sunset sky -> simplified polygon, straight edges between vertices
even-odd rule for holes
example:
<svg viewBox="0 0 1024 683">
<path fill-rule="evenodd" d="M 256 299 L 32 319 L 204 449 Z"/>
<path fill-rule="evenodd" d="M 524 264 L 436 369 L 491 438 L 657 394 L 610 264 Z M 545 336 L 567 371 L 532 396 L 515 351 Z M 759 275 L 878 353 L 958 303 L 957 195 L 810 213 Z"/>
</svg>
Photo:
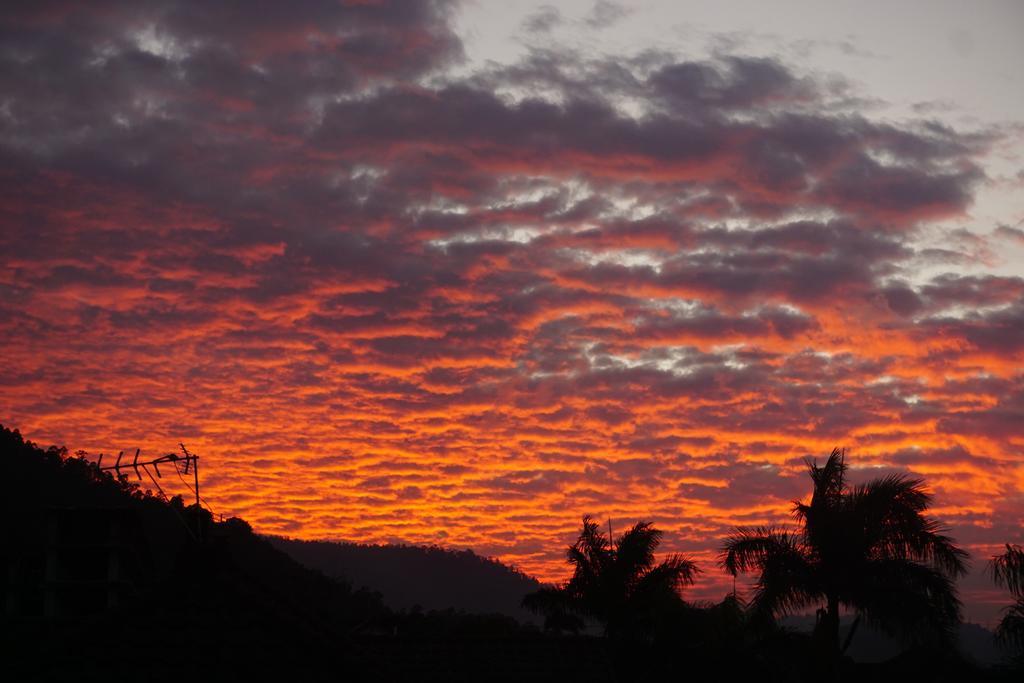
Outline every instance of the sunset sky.
<svg viewBox="0 0 1024 683">
<path fill-rule="evenodd" d="M 963 585 L 968 618 L 990 623 L 1007 596 L 991 587 L 979 570 L 1002 543 L 1024 541 L 1024 2 L 1003 2 L 474 2 L 126 0 L 4 3 L 0 20 L 0 421 L 38 443 L 107 453 L 136 448 L 157 456 L 184 443 L 201 457 L 204 496 L 217 514 L 243 516 L 260 532 L 353 541 L 435 543 L 495 556 L 547 581 L 565 577 L 564 550 L 587 512 L 620 528 L 644 518 L 666 531 L 665 549 L 689 553 L 705 571 L 690 596 L 718 600 L 732 583 L 715 566 L 715 551 L 732 526 L 790 522 L 791 501 L 809 493 L 804 459 L 846 445 L 855 482 L 895 470 L 924 476 L 935 497 L 933 512 L 972 553 L 975 570 Z"/>
</svg>

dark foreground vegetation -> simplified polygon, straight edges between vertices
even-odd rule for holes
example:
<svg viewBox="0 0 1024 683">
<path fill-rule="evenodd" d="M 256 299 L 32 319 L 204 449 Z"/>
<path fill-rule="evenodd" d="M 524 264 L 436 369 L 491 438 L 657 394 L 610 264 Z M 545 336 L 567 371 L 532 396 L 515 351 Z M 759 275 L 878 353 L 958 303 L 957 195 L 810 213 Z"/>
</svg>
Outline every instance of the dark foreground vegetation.
<svg viewBox="0 0 1024 683">
<path fill-rule="evenodd" d="M 960 656 L 947 640 L 955 619 L 955 577 L 961 557 L 954 550 L 903 540 L 906 559 L 938 574 L 924 576 L 909 568 L 898 582 L 880 578 L 866 585 L 835 579 L 814 527 L 829 517 L 828 528 L 848 521 L 836 510 L 824 515 L 819 491 L 802 515 L 806 534 L 789 538 L 776 529 L 738 531 L 723 551 L 724 568 L 760 572 L 759 590 L 749 605 L 732 595 L 714 605 L 685 602 L 682 591 L 701 570 L 680 555 L 654 561 L 660 532 L 640 522 L 618 538 L 609 538 L 589 519 L 568 554 L 574 574 L 567 584 L 532 590 L 524 605 L 541 615 L 545 627 L 524 624 L 505 614 L 476 614 L 450 609 L 395 609 L 378 594 L 301 565 L 239 519 L 216 522 L 201 509 L 145 492 L 125 478 L 117 479 L 59 448 L 43 450 L 0 426 L 0 466 L 2 470 L 4 605 L 2 657 L 5 680 L 247 680 L 286 676 L 291 680 L 444 681 L 556 681 L 704 680 L 815 681 L 819 680 L 946 681 L 1019 680 L 1020 672 L 1009 667 L 986 669 Z M 871 622 L 909 631 L 906 648 L 901 656 L 879 665 L 856 664 L 843 654 L 831 605 L 835 601 Z M 1019 547 L 1011 547 L 993 566 L 994 576 L 1016 598 L 1019 617 L 1022 579 Z M 781 628 L 779 616 L 791 608 L 823 605 L 811 634 Z M 863 595 L 883 587 L 912 618 L 907 621 Z M 1020 645 L 1019 634 L 1011 618 L 1003 630 L 1008 645 Z M 907 480 L 906 502 L 922 509 Z M 863 554 L 866 541 L 846 553 Z M 936 526 L 923 530 L 941 536 Z"/>
</svg>

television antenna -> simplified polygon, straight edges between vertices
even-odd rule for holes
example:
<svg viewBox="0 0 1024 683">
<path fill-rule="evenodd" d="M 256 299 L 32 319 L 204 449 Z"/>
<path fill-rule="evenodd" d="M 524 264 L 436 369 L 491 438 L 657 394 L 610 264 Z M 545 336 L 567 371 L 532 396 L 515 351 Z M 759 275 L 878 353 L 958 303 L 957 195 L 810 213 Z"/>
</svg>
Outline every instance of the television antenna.
<svg viewBox="0 0 1024 683">
<path fill-rule="evenodd" d="M 140 461 L 141 449 L 136 449 L 132 461 L 123 461 L 124 451 L 119 452 L 113 465 L 103 466 L 104 454 L 100 453 L 95 466 L 101 471 L 113 471 L 117 479 L 121 477 L 125 470 L 132 470 L 140 482 L 144 471 L 163 494 L 162 489 L 156 479 L 162 478 L 159 465 L 172 466 L 178 475 L 188 475 L 191 468 L 193 476 L 196 512 L 196 539 L 201 541 L 202 533 L 201 498 L 198 471 L 198 464 L 199 456 L 190 452 L 183 443 L 179 443 L 182 455 L 172 452 L 165 455 Z M 150 472 L 149 467 L 153 467 L 156 477 Z"/>
</svg>

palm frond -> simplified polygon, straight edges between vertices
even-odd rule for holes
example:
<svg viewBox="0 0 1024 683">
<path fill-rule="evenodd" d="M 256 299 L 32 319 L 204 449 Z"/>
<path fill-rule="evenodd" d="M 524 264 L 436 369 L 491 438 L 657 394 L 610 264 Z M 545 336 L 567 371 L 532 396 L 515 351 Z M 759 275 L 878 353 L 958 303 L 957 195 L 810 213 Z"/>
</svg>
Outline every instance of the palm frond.
<svg viewBox="0 0 1024 683">
<path fill-rule="evenodd" d="M 816 500 L 823 502 L 841 494 L 845 486 L 845 475 L 847 468 L 845 461 L 845 450 L 835 447 L 823 466 L 818 466 L 816 461 L 807 460 L 810 475 L 814 484 L 814 492 L 812 496 L 812 507 Z"/>
<path fill-rule="evenodd" d="M 849 494 L 850 502 L 855 505 L 860 513 L 874 519 L 884 519 L 892 512 L 893 508 L 907 509 L 922 513 L 931 503 L 932 496 L 925 488 L 923 479 L 899 473 L 885 476 L 854 487 Z"/>
<path fill-rule="evenodd" d="M 634 615 L 650 615 L 684 606 L 681 592 L 684 587 L 693 583 L 694 576 L 699 571 L 694 563 L 677 555 L 674 555 L 655 566 L 638 578 L 629 593 L 627 603 L 628 611 Z"/>
<path fill-rule="evenodd" d="M 1002 645 L 1024 652 L 1024 598 L 1019 598 L 1016 603 L 1006 608 L 996 630 L 996 636 Z"/>
<path fill-rule="evenodd" d="M 794 499 L 792 511 L 798 522 L 806 522 L 808 514 L 812 513 L 810 505 Z"/>
<path fill-rule="evenodd" d="M 990 560 L 989 568 L 995 583 L 1000 586 L 1006 588 L 1018 599 L 1024 598 L 1024 547 L 1006 544 L 1006 551 L 1002 554 L 994 557 Z"/>
<path fill-rule="evenodd" d="M 956 546 L 954 540 L 945 534 L 947 529 L 922 513 L 931 502 L 931 495 L 925 490 L 922 479 L 893 474 L 855 487 L 845 498 L 850 521 L 858 530 L 865 555 L 881 559 L 908 559 L 929 563 L 949 576 L 956 577 L 966 575 L 968 554 Z"/>
<path fill-rule="evenodd" d="M 584 516 L 581 532 L 574 544 L 566 550 L 567 561 L 574 567 L 573 575 L 566 587 L 568 591 L 580 594 L 592 593 L 592 587 L 600 584 L 612 563 L 612 549 L 609 541 L 600 530 L 599 525 L 589 516 Z"/>
<path fill-rule="evenodd" d="M 962 607 L 953 579 L 942 570 L 908 559 L 882 559 L 868 563 L 858 577 L 857 581 L 843 597 L 844 602 L 858 611 L 873 625 L 892 635 L 900 635 L 909 640 L 929 639 L 944 642 L 950 641 L 961 618 Z"/>
<path fill-rule="evenodd" d="M 794 613 L 821 603 L 825 596 L 821 572 L 795 544 L 780 551 L 771 553 L 764 557 L 760 574 L 750 603 L 753 611 L 774 619 L 783 616 Z"/>
<path fill-rule="evenodd" d="M 611 541 L 600 531 L 600 525 L 592 519 L 589 515 L 585 515 L 581 532 L 573 547 L 591 562 L 603 558 L 611 548 Z"/>
<path fill-rule="evenodd" d="M 792 534 L 780 528 L 771 526 L 762 526 L 753 528 L 738 527 L 727 537 L 720 550 L 719 557 L 719 565 L 730 574 L 734 576 L 741 572 L 763 569 L 764 563 L 771 556 L 796 552 L 800 552 L 800 541 Z"/>
<path fill-rule="evenodd" d="M 629 576 L 637 576 L 651 568 L 654 563 L 654 553 L 659 545 L 663 532 L 654 528 L 650 522 L 638 522 L 618 539 L 615 544 L 616 563 L 623 574 Z"/>
<path fill-rule="evenodd" d="M 955 540 L 945 534 L 932 532 L 927 539 L 927 553 L 921 556 L 924 561 L 931 561 L 933 565 L 952 578 L 966 576 L 969 566 L 968 560 L 969 554 L 955 545 Z"/>
<path fill-rule="evenodd" d="M 773 527 L 758 527 L 753 529 L 737 528 L 727 539 L 720 554 L 720 566 L 734 576 L 740 572 L 755 570 L 761 572 L 750 605 L 756 617 L 770 620 L 799 610 L 817 603 L 822 594 L 815 567 L 811 563 L 799 538 L 784 530 Z"/>
<path fill-rule="evenodd" d="M 812 494 L 809 504 L 795 502 L 794 513 L 802 523 L 802 532 L 809 545 L 816 547 L 827 546 L 838 537 L 845 535 L 837 529 L 841 522 L 841 509 L 846 486 L 845 474 L 847 469 L 844 450 L 835 447 L 824 464 L 819 466 L 816 461 L 806 460 L 813 485 Z"/>
<path fill-rule="evenodd" d="M 647 583 L 661 583 L 671 586 L 673 590 L 678 591 L 693 584 L 697 575 L 702 572 L 696 563 L 678 554 L 673 554 L 644 574 L 641 581 Z"/>
</svg>

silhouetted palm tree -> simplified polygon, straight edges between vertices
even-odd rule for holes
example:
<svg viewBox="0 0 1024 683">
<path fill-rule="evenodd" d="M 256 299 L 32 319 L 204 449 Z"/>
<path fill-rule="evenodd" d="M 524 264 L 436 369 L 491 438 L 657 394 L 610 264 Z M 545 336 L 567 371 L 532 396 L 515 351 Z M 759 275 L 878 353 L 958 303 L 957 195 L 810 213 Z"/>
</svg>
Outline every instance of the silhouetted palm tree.
<svg viewBox="0 0 1024 683">
<path fill-rule="evenodd" d="M 827 662 L 835 663 L 847 648 L 861 619 L 887 632 L 915 638 L 927 636 L 945 640 L 959 622 L 961 606 L 953 580 L 966 572 L 966 553 L 955 545 L 937 522 L 923 515 L 931 500 L 920 479 L 894 474 L 852 488 L 847 482 L 844 452 L 836 448 L 823 466 L 808 462 L 814 488 L 810 504 L 794 502 L 794 513 L 802 525 L 794 532 L 775 527 L 739 528 L 725 541 L 719 563 L 731 574 L 753 570 L 760 572 L 751 605 L 755 615 L 771 618 L 818 606 L 815 634 Z M 841 607 L 852 611 L 857 615 L 844 644 L 840 645 L 839 617 Z"/>
<path fill-rule="evenodd" d="M 546 617 L 549 624 L 565 623 L 574 617 L 595 620 L 601 623 L 608 637 L 635 637 L 647 634 L 659 615 L 667 609 L 682 605 L 681 590 L 692 583 L 699 570 L 693 562 L 675 553 L 656 565 L 654 555 L 663 533 L 646 522 L 640 522 L 613 541 L 602 533 L 597 523 L 585 515 L 582 530 L 577 540 L 567 551 L 567 560 L 574 567 L 573 575 L 563 586 L 546 587 L 525 597 L 524 606 Z"/>
<path fill-rule="evenodd" d="M 1002 641 L 1018 650 L 1024 656 L 1024 547 L 1007 544 L 1004 554 L 993 557 L 990 563 L 990 569 L 996 585 L 1007 588 L 1015 599 L 1015 603 L 1006 608 L 996 631 L 997 637 Z"/>
</svg>

